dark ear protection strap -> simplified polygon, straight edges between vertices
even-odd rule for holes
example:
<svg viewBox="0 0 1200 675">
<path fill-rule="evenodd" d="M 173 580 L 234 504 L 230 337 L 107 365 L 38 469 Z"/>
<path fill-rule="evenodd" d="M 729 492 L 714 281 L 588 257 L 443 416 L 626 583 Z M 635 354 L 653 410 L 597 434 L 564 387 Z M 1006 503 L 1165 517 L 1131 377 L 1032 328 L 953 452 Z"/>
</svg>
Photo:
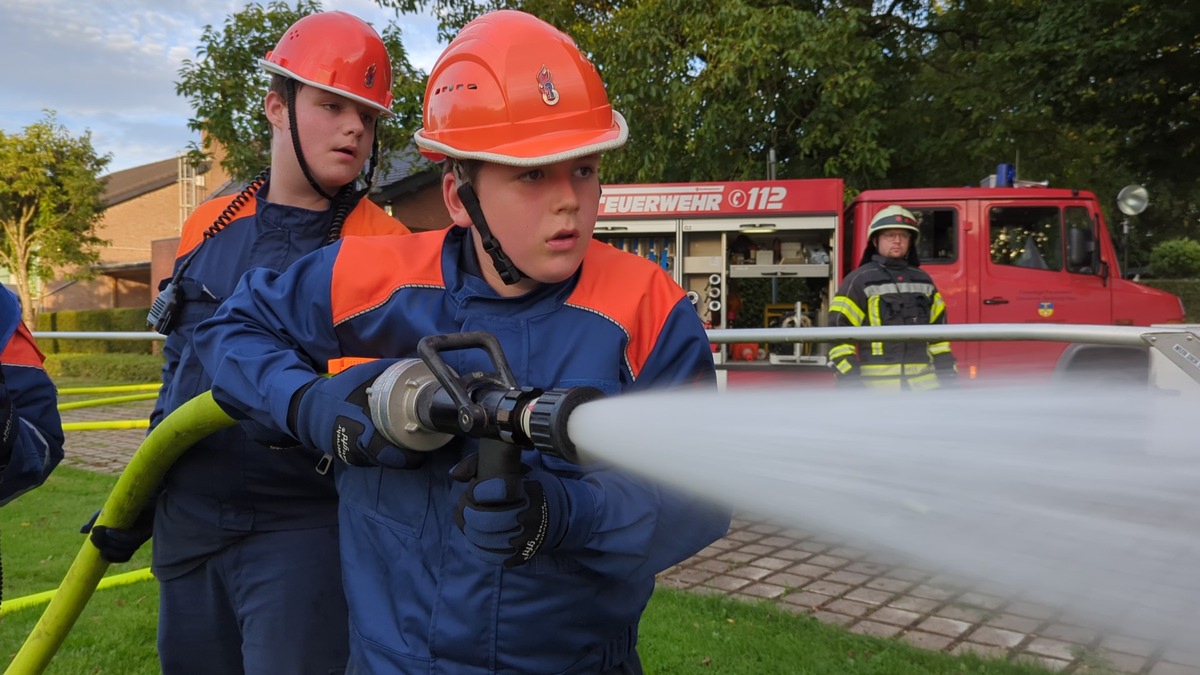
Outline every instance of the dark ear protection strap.
<svg viewBox="0 0 1200 675">
<path fill-rule="evenodd" d="M 492 234 L 480 207 L 478 197 L 469 182 L 460 181 L 456 191 L 480 236 L 484 249 L 490 257 L 502 281 L 507 285 L 512 285 L 517 283 L 525 276 L 508 257 L 502 249 L 500 243 Z"/>
</svg>

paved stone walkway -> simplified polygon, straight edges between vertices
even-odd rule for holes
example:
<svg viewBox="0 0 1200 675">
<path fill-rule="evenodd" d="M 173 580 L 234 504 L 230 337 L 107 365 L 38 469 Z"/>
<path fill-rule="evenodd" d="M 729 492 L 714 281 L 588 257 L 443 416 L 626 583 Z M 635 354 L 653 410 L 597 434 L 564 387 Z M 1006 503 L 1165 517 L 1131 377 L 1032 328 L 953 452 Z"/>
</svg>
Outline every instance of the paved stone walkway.
<svg viewBox="0 0 1200 675">
<path fill-rule="evenodd" d="M 781 609 L 847 627 L 851 632 L 896 638 L 923 648 L 954 653 L 969 651 L 1012 659 L 1031 659 L 1060 672 L 1099 675 L 1200 675 L 1200 654 L 1162 647 L 1146 640 L 1103 634 L 1065 621 L 1055 609 L 978 584 L 968 585 L 951 578 L 918 569 L 804 531 L 778 526 L 761 519 L 738 517 L 726 536 L 690 559 L 660 575 L 661 585 L 772 603 Z M 119 473 L 144 436 L 144 430 L 68 431 L 66 464 L 106 473 Z M 64 421 L 146 418 L 151 408 L 150 402 L 64 411 Z"/>
</svg>

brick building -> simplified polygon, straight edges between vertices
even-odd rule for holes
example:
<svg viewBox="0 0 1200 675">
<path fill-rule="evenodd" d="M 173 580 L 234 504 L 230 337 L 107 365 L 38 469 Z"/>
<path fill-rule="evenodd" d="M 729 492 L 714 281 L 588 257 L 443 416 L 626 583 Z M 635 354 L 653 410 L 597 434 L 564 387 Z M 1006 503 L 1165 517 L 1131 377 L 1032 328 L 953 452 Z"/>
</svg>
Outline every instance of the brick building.
<svg viewBox="0 0 1200 675">
<path fill-rule="evenodd" d="M 61 278 L 49 282 L 39 311 L 149 307 L 156 293 L 158 281 L 171 273 L 183 220 L 200 201 L 240 191 L 242 184 L 231 182 L 217 160 L 204 167 L 195 167 L 183 157 L 164 160 L 109 174 L 103 198 L 106 210 L 97 228 L 97 236 L 110 242 L 102 251 L 94 279 L 77 281 Z M 383 165 L 370 198 L 415 231 L 445 227 L 450 221 L 441 198 L 438 168 L 411 151 Z"/>
</svg>

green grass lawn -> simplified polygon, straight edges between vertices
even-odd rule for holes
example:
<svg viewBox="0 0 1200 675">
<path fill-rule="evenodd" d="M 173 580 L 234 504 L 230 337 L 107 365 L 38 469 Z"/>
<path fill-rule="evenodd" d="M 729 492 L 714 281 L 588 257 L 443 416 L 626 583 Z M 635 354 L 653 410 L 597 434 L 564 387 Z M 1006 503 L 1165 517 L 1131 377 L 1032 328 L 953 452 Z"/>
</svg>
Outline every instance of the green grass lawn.
<svg viewBox="0 0 1200 675">
<path fill-rule="evenodd" d="M 808 617 L 781 612 L 768 603 L 755 604 L 661 588 L 654 596 L 643 621 L 639 648 L 647 673 L 654 675 L 701 673 L 715 675 L 940 675 L 1043 675 L 1049 672 L 1034 666 L 980 658 L 973 655 L 956 656 L 917 649 L 899 641 L 858 635 Z M 0 509 L 5 599 L 11 599 L 57 587 L 85 539 L 77 530 L 104 501 L 117 478 L 64 467 L 56 471 L 47 484 Z M 95 674 L 136 675 L 158 673 L 155 649 L 157 586 L 151 581 L 97 591 L 45 672 L 63 675 Z M 41 605 L 0 616 L 0 664 L 7 665 L 30 633 L 45 607 Z M 128 564 L 110 566 L 109 575 L 149 566 L 148 546 Z"/>
<path fill-rule="evenodd" d="M 749 603 L 718 596 L 703 595 L 660 587 L 655 593 L 642 622 L 638 648 L 647 671 L 652 675 L 679 675 L 697 673 L 714 675 L 1043 675 L 1051 671 L 1026 663 L 1011 663 L 970 654 L 958 656 L 918 649 L 898 640 L 857 635 L 841 627 L 781 611 L 767 602 Z"/>
<path fill-rule="evenodd" d="M 58 468 L 45 486 L 25 494 L 0 510 L 0 551 L 3 557 L 3 592 L 5 601 L 58 587 L 86 537 L 78 530 L 104 502 L 117 478 L 65 467 Z M 158 586 L 150 581 L 98 591 L 89 602 L 46 672 L 67 675 L 87 673 L 138 674 L 159 673 L 155 647 Z M 0 616 L 0 663 L 7 664 L 21 647 L 46 607 L 39 605 Z M 147 546 L 128 563 L 109 566 L 108 576 L 149 566 L 151 550 Z"/>
</svg>

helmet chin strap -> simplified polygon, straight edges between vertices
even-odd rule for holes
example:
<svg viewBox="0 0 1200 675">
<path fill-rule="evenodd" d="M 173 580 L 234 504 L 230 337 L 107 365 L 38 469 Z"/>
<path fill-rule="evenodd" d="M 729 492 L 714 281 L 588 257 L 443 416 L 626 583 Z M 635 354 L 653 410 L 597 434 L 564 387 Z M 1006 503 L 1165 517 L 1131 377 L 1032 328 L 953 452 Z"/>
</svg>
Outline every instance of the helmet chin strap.
<svg viewBox="0 0 1200 675">
<path fill-rule="evenodd" d="M 290 77 L 286 79 L 287 103 L 289 121 L 292 143 L 301 170 L 312 188 L 321 196 L 330 202 L 334 202 L 335 196 L 327 193 L 314 179 L 306 162 L 300 143 L 295 110 L 296 90 L 296 81 Z"/>
<path fill-rule="evenodd" d="M 527 277 L 511 260 L 503 250 L 500 243 L 492 234 L 479 204 L 479 200 L 471 184 L 462 178 L 460 167 L 456 161 L 454 168 L 458 196 L 480 236 L 484 250 L 489 256 L 502 281 L 507 285 L 513 285 Z"/>
</svg>

